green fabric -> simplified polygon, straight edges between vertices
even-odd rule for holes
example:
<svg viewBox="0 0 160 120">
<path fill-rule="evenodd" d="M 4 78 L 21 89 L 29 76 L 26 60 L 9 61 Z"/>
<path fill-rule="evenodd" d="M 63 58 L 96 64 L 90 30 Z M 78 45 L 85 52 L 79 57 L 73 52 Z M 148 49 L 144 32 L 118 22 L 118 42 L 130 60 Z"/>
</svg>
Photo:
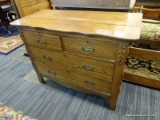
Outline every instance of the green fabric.
<svg viewBox="0 0 160 120">
<path fill-rule="evenodd" d="M 160 24 L 156 24 L 148 23 L 143 22 L 142 25 L 140 39 L 147 40 L 155 40 L 158 41 L 156 40 L 160 41 Z"/>
</svg>

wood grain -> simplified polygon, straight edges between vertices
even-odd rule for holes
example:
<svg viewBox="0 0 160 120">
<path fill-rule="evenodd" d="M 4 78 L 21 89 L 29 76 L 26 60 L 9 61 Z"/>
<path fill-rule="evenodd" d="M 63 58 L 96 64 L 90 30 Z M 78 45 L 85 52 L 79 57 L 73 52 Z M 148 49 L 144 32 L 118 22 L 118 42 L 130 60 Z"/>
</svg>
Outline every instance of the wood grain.
<svg viewBox="0 0 160 120">
<path fill-rule="evenodd" d="M 116 13 L 110 12 L 105 12 L 85 11 L 68 11 L 48 10 L 43 10 L 41 11 L 36 13 L 29 16 L 13 22 L 11 24 L 15 26 L 25 26 L 39 28 L 44 28 L 49 30 L 66 32 L 77 33 L 87 35 L 85 34 L 94 35 L 104 36 L 108 37 L 126 40 L 135 40 L 139 39 L 140 33 L 141 28 L 142 14 L 138 13 L 132 13 L 114 12 Z"/>
<path fill-rule="evenodd" d="M 147 59 L 159 62 L 160 60 L 160 51 L 152 50 L 138 48 L 130 47 L 129 50 L 129 56 L 136 57 L 144 59 Z"/>
<path fill-rule="evenodd" d="M 48 0 L 21 0 L 21 3 L 23 8 L 26 7 L 30 6 L 43 2 L 48 2 Z"/>
<path fill-rule="evenodd" d="M 124 74 L 123 79 L 126 81 L 135 83 L 149 87 L 160 89 L 160 83 L 159 85 L 160 81 L 160 80 L 158 80 L 146 77 L 142 76 L 129 73 L 125 71 Z"/>
<path fill-rule="evenodd" d="M 65 79 L 69 82 L 70 82 L 81 85 L 87 87 L 96 89 L 101 91 L 110 92 L 111 87 L 111 83 L 98 80 L 94 78 L 83 75 L 72 73 L 74 72 L 68 72 L 68 71 L 63 69 L 63 68 L 56 66 L 51 66 L 44 64 L 41 63 L 36 61 L 35 63 L 38 68 L 39 72 L 44 75 L 54 77 L 56 79 Z M 85 81 L 86 80 L 90 81 L 89 82 L 94 84 L 95 85 L 90 84 L 86 84 Z M 51 71 L 54 73 L 49 73 L 49 71 Z"/>
<path fill-rule="evenodd" d="M 93 39 L 88 37 L 88 38 L 83 39 L 67 37 L 62 37 L 62 41 L 64 45 L 64 49 L 69 52 L 71 53 L 87 55 L 88 56 L 94 56 L 104 58 L 113 59 L 114 61 L 115 57 L 117 42 L 115 41 L 106 41 L 108 42 L 97 40 L 93 40 Z M 93 49 L 93 53 L 91 50 L 91 52 L 87 52 L 82 49 L 83 47 L 87 48 L 91 48 L 90 47 Z"/>
<path fill-rule="evenodd" d="M 129 11 L 132 12 L 138 12 L 142 11 L 143 14 L 143 18 L 145 19 L 148 18 L 146 19 L 160 20 L 160 9 L 158 8 L 151 9 L 147 8 L 135 7 Z"/>
<path fill-rule="evenodd" d="M 50 9 L 50 5 L 48 1 L 39 3 L 36 4 L 28 7 L 24 7 L 23 9 L 24 13 L 23 16 L 25 16 L 29 15 L 33 13 L 35 13 L 43 9 Z"/>
<path fill-rule="evenodd" d="M 28 31 L 23 31 L 23 33 L 28 44 L 29 44 L 36 47 L 42 48 L 49 49 L 57 51 L 62 51 L 61 43 L 60 38 L 59 36 L 47 34 L 42 33 L 38 32 Z"/>
<path fill-rule="evenodd" d="M 114 72 L 112 85 L 111 92 L 110 100 L 109 101 L 110 109 L 115 110 L 116 108 L 117 101 L 118 95 L 120 91 L 120 87 L 122 83 L 123 73 L 124 73 L 123 70 L 123 66 L 125 63 L 125 61 L 123 60 L 119 61 L 119 57 L 121 54 L 122 53 L 118 51 L 123 51 L 124 55 L 125 56 L 121 59 L 125 59 L 127 57 L 128 53 L 128 46 L 124 44 L 129 44 L 126 42 L 123 43 L 119 42 L 119 46 L 117 46 L 117 50 L 116 57 L 117 57 L 116 59 L 115 70 Z"/>
<path fill-rule="evenodd" d="M 45 9 L 50 9 L 50 2 L 47 0 L 18 0 L 14 1 L 15 5 L 17 9 L 16 10 L 18 11 L 16 11 L 19 15 L 20 19 L 22 17 L 24 17 L 28 15 L 32 14 L 40 10 Z"/>
<path fill-rule="evenodd" d="M 156 6 L 157 8 L 160 7 L 160 3 L 159 0 L 137 0 L 135 6 L 142 6 L 155 8 Z"/>
<path fill-rule="evenodd" d="M 44 84 L 45 82 L 42 76 L 39 72 L 36 65 L 35 64 L 33 56 L 29 48 L 28 48 L 26 40 L 23 33 L 21 29 L 18 29 L 20 35 L 25 45 L 25 47 L 27 51 L 28 55 L 29 54 L 31 61 L 32 64 L 35 70 L 37 75 L 40 82 L 40 83 Z"/>
<path fill-rule="evenodd" d="M 141 44 L 150 45 L 159 46 L 160 45 L 160 41 L 147 40 L 139 40 L 134 42 L 137 42 L 135 43 Z"/>
<path fill-rule="evenodd" d="M 31 52 L 32 50 L 33 57 L 37 60 L 49 65 L 58 66 L 62 66 L 63 68 L 64 69 L 72 72 L 81 74 L 92 77 L 102 80 L 110 82 L 112 82 L 113 71 L 114 69 L 114 64 L 111 64 L 107 62 L 103 62 L 95 60 L 83 58 L 84 57 L 78 57 L 70 54 L 60 53 L 52 51 L 41 49 L 33 47 L 30 47 Z M 87 70 L 82 67 L 87 66 L 94 68 L 92 69 L 94 70 Z M 46 56 L 47 56 L 51 58 L 51 60 L 47 60 L 43 57 Z"/>
<path fill-rule="evenodd" d="M 142 15 L 140 14 L 119 13 L 107 12 L 73 11 L 57 11 L 45 10 L 25 17 L 12 23 L 12 25 L 17 26 L 21 31 L 21 36 L 25 43 L 26 48 L 29 53 L 32 63 L 36 71 L 40 81 L 43 83 L 43 77 L 46 76 L 58 83 L 67 87 L 86 93 L 98 95 L 107 99 L 112 110 L 115 110 L 117 98 L 119 93 L 123 74 L 123 65 L 128 52 L 128 42 L 132 40 L 137 40 L 140 34 L 141 20 Z M 42 39 L 41 39 L 40 43 L 44 43 L 44 38 L 51 46 L 46 45 L 37 45 L 36 41 L 39 40 L 36 34 L 41 34 Z M 56 49 L 60 47 L 60 50 Z M 134 28 L 135 32 L 132 31 Z"/>
</svg>

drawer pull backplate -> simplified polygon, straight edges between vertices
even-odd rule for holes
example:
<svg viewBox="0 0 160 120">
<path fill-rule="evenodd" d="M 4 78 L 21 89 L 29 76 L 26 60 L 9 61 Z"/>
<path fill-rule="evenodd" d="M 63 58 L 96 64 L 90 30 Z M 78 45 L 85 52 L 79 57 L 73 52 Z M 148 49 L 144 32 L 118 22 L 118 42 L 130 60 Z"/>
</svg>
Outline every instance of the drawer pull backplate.
<svg viewBox="0 0 160 120">
<path fill-rule="evenodd" d="M 87 80 L 83 81 L 86 82 L 84 83 L 91 86 L 95 86 L 95 83 Z"/>
<path fill-rule="evenodd" d="M 95 69 L 93 67 L 85 65 L 81 66 L 86 70 L 93 71 Z"/>
<path fill-rule="evenodd" d="M 47 55 L 43 55 L 43 58 L 48 61 L 51 61 L 53 59 L 51 57 Z"/>
<path fill-rule="evenodd" d="M 96 50 L 92 47 L 90 46 L 88 47 L 86 46 L 82 46 L 82 50 L 87 53 L 92 53 Z"/>
<path fill-rule="evenodd" d="M 38 39 L 37 41 L 39 44 L 46 45 L 46 41 L 43 39 Z"/>
<path fill-rule="evenodd" d="M 56 75 L 56 72 L 52 70 L 48 70 L 49 75 L 50 74 L 52 74 Z"/>
</svg>

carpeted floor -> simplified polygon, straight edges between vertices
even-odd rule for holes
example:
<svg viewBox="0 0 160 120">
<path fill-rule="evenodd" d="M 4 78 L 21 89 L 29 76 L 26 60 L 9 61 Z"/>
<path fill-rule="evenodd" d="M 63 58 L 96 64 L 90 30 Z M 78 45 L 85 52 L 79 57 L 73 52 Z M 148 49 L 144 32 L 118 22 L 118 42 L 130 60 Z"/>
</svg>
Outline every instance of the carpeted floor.
<svg viewBox="0 0 160 120">
<path fill-rule="evenodd" d="M 121 91 L 117 103 L 117 107 L 116 111 L 109 110 L 106 100 L 102 98 L 97 96 L 80 93 L 73 90 L 62 87 L 59 89 L 51 89 L 43 85 L 40 85 L 30 81 L 24 80 L 23 77 L 33 70 L 33 68 L 30 62 L 22 61 L 23 60 L 14 59 L 16 55 L 20 53 L 22 49 L 19 48 L 7 55 L 0 55 L 0 102 L 4 103 L 13 108 L 17 110 L 23 111 L 26 115 L 42 120 L 160 120 L 160 91 L 147 88 L 123 82 L 121 87 Z M 145 117 L 140 116 L 145 114 Z M 150 114 L 152 116 L 146 116 Z M 135 115 L 141 115 L 139 116 L 134 116 Z M 130 116 L 131 113 L 133 116 Z"/>
<path fill-rule="evenodd" d="M 11 32 L 11 34 L 8 33 L 8 32 L 4 27 L 0 26 L 0 32 L 1 32 L 3 36 L 1 37 L 6 37 L 6 38 L 11 36 L 15 36 L 19 35 L 18 30 L 18 29 L 10 25 L 9 27 Z"/>
<path fill-rule="evenodd" d="M 0 36 L 0 54 L 7 54 L 11 52 L 17 48 L 23 45 L 23 42 L 19 35 L 18 30 L 19 29 L 17 29 L 12 26 L 9 27 L 11 27 L 10 31 L 11 29 L 11 34 L 8 33 L 4 28 L 0 26 L 0 33 L 4 34 L 2 35 L 4 36 Z"/>
<path fill-rule="evenodd" d="M 23 42 L 19 35 L 15 36 L 13 36 L 5 38 L 6 37 L 0 37 L 0 54 L 7 54 L 11 52 L 17 48 L 23 45 Z"/>
<path fill-rule="evenodd" d="M 4 104 L 0 102 L 0 120 L 38 120 L 33 118 L 32 118 L 29 116 L 24 115 L 22 111 L 16 111 L 12 108 L 11 108 Z"/>
</svg>

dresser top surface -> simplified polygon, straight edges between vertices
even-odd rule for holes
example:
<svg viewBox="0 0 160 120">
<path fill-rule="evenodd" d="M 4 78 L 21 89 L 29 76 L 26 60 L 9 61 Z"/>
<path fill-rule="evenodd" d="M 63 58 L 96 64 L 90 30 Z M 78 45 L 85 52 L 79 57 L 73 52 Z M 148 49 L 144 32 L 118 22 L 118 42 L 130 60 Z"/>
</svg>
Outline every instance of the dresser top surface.
<svg viewBox="0 0 160 120">
<path fill-rule="evenodd" d="M 104 36 L 107 37 L 116 38 L 122 40 L 138 40 L 140 36 L 141 25 L 142 19 L 142 14 L 140 13 L 135 13 L 115 12 L 110 12 L 90 11 L 84 11 L 64 10 L 43 10 L 36 13 L 32 14 L 20 19 L 13 22 L 10 24 L 19 27 L 26 27 L 43 28 L 49 30 L 64 32 L 88 35 Z"/>
</svg>

